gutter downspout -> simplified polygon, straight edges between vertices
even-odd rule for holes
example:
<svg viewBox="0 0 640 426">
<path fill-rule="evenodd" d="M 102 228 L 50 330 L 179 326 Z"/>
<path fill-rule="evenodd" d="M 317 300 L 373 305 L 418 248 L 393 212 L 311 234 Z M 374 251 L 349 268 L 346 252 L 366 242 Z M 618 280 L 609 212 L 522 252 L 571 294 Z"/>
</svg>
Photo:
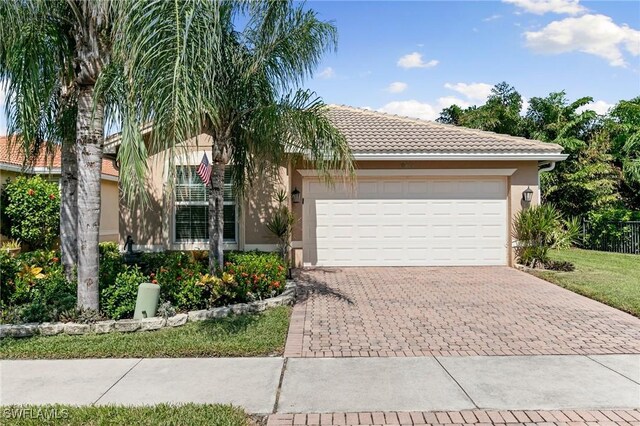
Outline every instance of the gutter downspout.
<svg viewBox="0 0 640 426">
<path fill-rule="evenodd" d="M 540 161 L 539 166 L 543 166 L 538 169 L 538 205 L 542 204 L 541 203 L 541 194 L 540 177 L 541 173 L 546 172 L 553 171 L 556 165 L 556 161 L 551 161 L 549 162 L 541 162 Z"/>
</svg>

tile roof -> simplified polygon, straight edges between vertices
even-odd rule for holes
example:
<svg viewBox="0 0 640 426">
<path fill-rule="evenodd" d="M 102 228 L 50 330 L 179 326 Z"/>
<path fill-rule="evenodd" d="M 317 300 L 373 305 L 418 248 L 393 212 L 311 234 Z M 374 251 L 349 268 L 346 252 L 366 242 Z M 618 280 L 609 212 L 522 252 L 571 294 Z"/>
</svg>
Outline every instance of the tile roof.
<svg viewBox="0 0 640 426">
<path fill-rule="evenodd" d="M 560 154 L 563 148 L 556 144 L 484 131 L 394 115 L 341 105 L 328 105 L 328 116 L 335 126 L 343 132 L 354 154 L 382 153 L 393 154 L 515 154 Z"/>
<path fill-rule="evenodd" d="M 0 169 L 5 165 L 22 167 L 25 162 L 25 157 L 23 152 L 14 144 L 9 144 L 9 139 L 5 136 L 0 136 Z M 31 167 L 38 167 L 47 168 L 49 173 L 60 173 L 61 163 L 61 155 L 59 147 L 56 146 L 53 153 L 40 152 L 33 163 L 28 164 L 27 170 Z M 110 160 L 103 159 L 102 168 L 102 174 L 117 177 L 118 173 Z"/>
</svg>

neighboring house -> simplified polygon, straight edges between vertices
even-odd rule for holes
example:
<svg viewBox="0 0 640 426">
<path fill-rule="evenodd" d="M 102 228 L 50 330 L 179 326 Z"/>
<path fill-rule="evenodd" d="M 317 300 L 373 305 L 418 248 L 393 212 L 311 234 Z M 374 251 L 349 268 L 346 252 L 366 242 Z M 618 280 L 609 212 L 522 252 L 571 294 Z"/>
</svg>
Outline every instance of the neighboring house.
<svg viewBox="0 0 640 426">
<path fill-rule="evenodd" d="M 338 177 L 329 186 L 302 159 L 280 167 L 279 177 L 261 179 L 251 192 L 237 206 L 229 184 L 225 199 L 225 222 L 224 235 L 227 249 L 252 250 L 274 250 L 276 241 L 265 228 L 265 220 L 273 210 L 272 194 L 281 187 L 289 193 L 300 191 L 301 201 L 291 204 L 297 221 L 293 235 L 293 249 L 296 266 L 509 265 L 513 263 L 511 228 L 514 215 L 523 208 L 538 202 L 539 172 L 566 158 L 559 145 L 343 106 L 329 106 L 329 117 L 346 137 L 356 162 L 356 180 L 349 183 Z M 151 172 L 148 189 L 152 204 L 144 211 L 134 206 L 121 205 L 120 240 L 131 234 L 139 249 L 153 250 L 176 249 L 207 249 L 207 195 L 204 187 L 195 174 L 195 169 L 211 143 L 205 134 L 184 143 L 186 153 L 175 158 L 177 180 L 171 185 L 167 180 L 165 152 L 152 155 L 148 161 Z M 117 135 L 107 141 L 105 150 L 115 156 L 119 140 Z M 529 188 L 533 191 L 531 202 L 524 201 L 523 192 Z"/>
<path fill-rule="evenodd" d="M 48 180 L 58 182 L 61 174 L 61 159 L 60 150 L 56 149 L 51 155 L 40 154 L 36 160 L 24 167 L 24 153 L 14 145 L 10 145 L 7 137 L 0 136 L 0 186 L 8 180 L 21 175 L 41 175 Z M 118 206 L 119 202 L 118 185 L 118 171 L 114 168 L 112 160 L 103 160 L 102 169 L 101 204 L 100 231 L 100 241 L 117 241 L 119 236 L 118 225 Z"/>
</svg>

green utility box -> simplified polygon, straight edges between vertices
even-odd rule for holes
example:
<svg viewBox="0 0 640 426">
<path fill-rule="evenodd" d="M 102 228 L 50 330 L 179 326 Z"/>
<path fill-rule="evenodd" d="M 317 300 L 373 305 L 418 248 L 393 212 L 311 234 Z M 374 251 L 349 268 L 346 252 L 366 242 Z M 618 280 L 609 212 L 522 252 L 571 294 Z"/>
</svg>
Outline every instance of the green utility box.
<svg viewBox="0 0 640 426">
<path fill-rule="evenodd" d="M 143 283 L 139 285 L 134 315 L 133 319 L 141 319 L 153 317 L 156 315 L 159 300 L 160 290 L 160 286 L 157 284 L 147 283 Z"/>
</svg>

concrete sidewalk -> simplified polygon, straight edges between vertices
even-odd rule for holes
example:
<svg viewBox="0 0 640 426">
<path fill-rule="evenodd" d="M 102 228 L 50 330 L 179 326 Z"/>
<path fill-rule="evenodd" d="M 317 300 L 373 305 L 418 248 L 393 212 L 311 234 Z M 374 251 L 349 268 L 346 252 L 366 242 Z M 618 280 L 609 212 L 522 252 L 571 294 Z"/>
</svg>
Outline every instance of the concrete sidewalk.
<svg viewBox="0 0 640 426">
<path fill-rule="evenodd" d="M 632 409 L 640 408 L 640 355 L 567 356 L 363 358 L 327 358 L 317 359 L 289 358 L 108 359 L 19 361 L 0 361 L 0 405 L 60 403 L 79 405 L 104 404 L 143 405 L 162 403 L 230 403 L 241 406 L 251 413 L 304 413 L 454 411 L 480 409 L 513 410 Z"/>
</svg>

